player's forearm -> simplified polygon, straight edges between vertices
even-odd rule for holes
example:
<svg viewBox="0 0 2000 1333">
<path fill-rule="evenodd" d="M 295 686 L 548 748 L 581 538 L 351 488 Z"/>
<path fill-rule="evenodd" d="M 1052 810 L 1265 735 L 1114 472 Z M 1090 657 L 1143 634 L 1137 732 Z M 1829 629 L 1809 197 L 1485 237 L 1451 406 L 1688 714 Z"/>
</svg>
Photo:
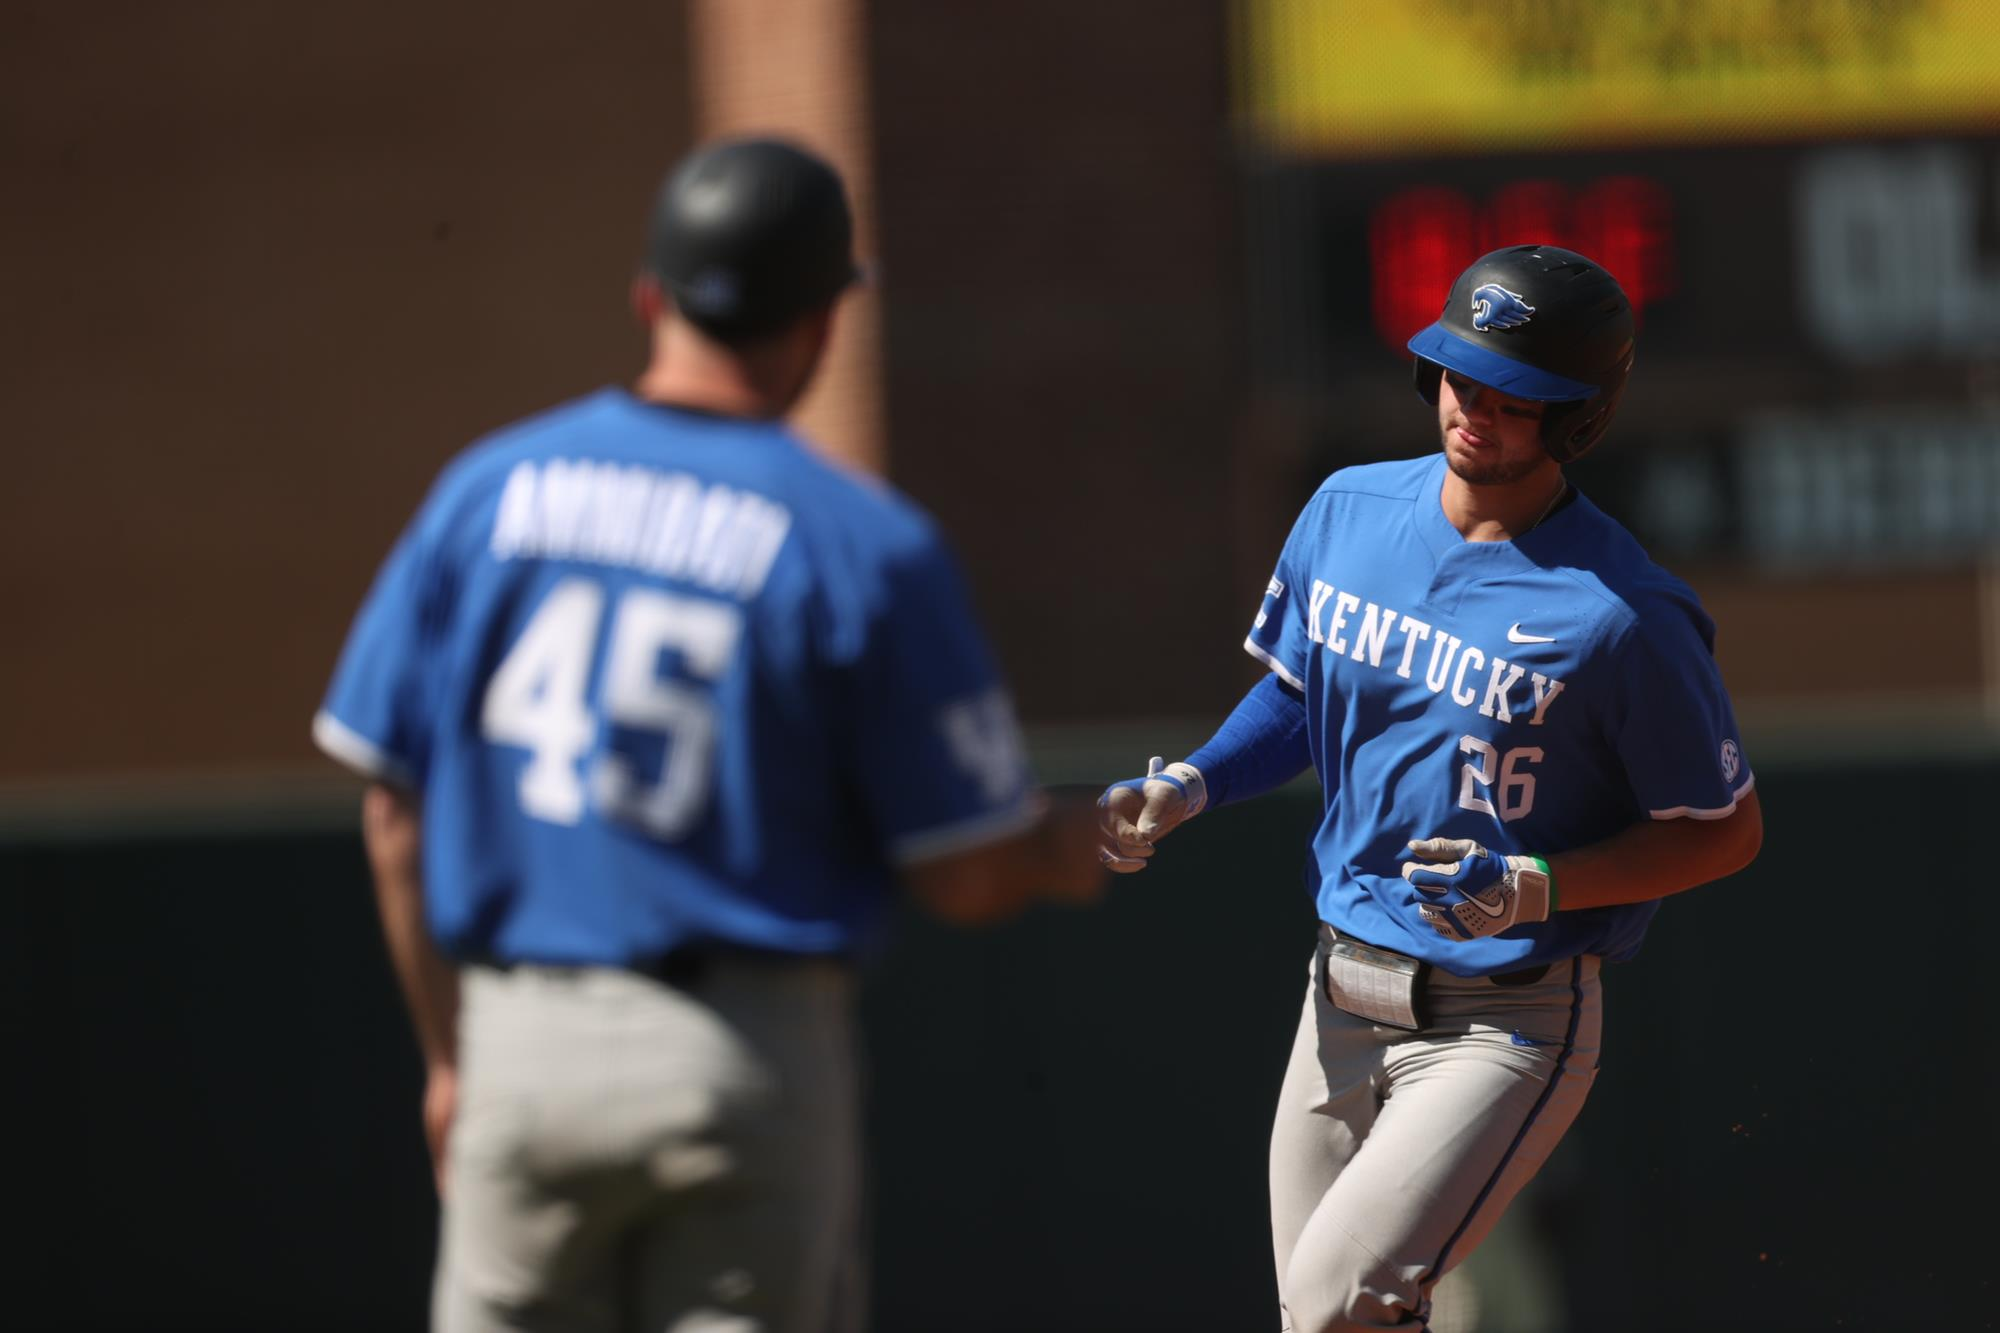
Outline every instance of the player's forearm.
<svg viewBox="0 0 2000 1333">
<path fill-rule="evenodd" d="M 425 919 L 421 871 L 421 814 L 413 797 L 399 788 L 379 783 L 370 785 L 363 802 L 363 834 L 374 878 L 378 909 L 391 962 L 407 1004 L 425 1061 L 433 1068 L 455 1064 L 458 991 L 457 970 L 433 946 Z"/>
<path fill-rule="evenodd" d="M 1753 860 L 1763 840 L 1761 814 L 1755 791 L 1745 794 L 1732 814 L 1720 820 L 1674 819 L 1639 823 L 1603 841 L 1546 858 L 1554 878 L 1559 911 L 1644 902 L 1662 898 L 1735 873 Z"/>
<path fill-rule="evenodd" d="M 1093 802 L 1072 797 L 1052 797 L 1043 816 L 1033 828 L 1017 836 L 905 868 L 905 877 L 914 898 L 927 912 L 956 924 L 974 926 L 994 924 L 1012 918 L 1039 898 L 1078 903 L 1094 899 L 1101 889 L 1103 874 L 1096 857 L 1096 810 Z"/>
</svg>

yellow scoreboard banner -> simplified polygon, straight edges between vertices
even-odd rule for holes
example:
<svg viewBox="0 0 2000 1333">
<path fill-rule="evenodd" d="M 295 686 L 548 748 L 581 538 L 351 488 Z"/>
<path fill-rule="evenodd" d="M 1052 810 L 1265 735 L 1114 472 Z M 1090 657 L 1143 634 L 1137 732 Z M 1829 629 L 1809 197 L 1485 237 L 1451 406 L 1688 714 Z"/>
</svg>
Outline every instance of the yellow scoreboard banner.
<svg viewBox="0 0 2000 1333">
<path fill-rule="evenodd" d="M 1236 103 L 1251 133 L 1284 150 L 1345 156 L 1475 149 L 1783 140 L 1936 130 L 2000 130 L 2000 0 L 1240 0 Z"/>
</svg>

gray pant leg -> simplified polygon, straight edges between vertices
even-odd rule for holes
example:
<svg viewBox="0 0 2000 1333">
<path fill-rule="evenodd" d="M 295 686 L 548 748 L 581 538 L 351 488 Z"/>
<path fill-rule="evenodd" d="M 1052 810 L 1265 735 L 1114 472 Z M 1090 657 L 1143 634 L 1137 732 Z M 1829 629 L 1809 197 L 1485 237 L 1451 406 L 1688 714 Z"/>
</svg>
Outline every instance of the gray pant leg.
<svg viewBox="0 0 2000 1333">
<path fill-rule="evenodd" d="M 461 1012 L 461 1105 L 453 1132 L 434 1318 L 439 1333 L 486 1333 L 490 1330 L 673 1330 L 677 1333 L 817 1333 L 843 1251 L 833 1221 L 851 1215 L 856 1166 L 849 976 L 835 964 L 722 963 L 687 993 L 629 973 L 593 969 L 467 970 Z"/>
<path fill-rule="evenodd" d="M 638 1325 L 648 1333 L 851 1333 L 860 1314 L 844 1306 L 859 1295 L 860 1217 L 859 1099 L 845 977 L 838 989 L 801 983 L 782 993 L 763 986 L 754 970 L 717 975 L 715 1000 L 758 1048 L 786 1050 L 785 1078 L 737 1126 L 740 1169 L 733 1177 L 655 1210 L 638 1236 Z"/>
<path fill-rule="evenodd" d="M 1301 1234 L 1340 1173 L 1371 1130 L 1377 1113 L 1376 1088 L 1382 1062 L 1372 1044 L 1358 1041 L 1327 1051 L 1321 1033 L 1328 1027 L 1352 1023 L 1365 1032 L 1371 1025 L 1338 1011 L 1326 998 L 1320 956 L 1316 954 L 1309 972 L 1303 1011 L 1279 1096 L 1270 1145 L 1270 1203 L 1276 1271 L 1282 1284 Z"/>
<path fill-rule="evenodd" d="M 1431 986 L 1432 1028 L 1415 1034 L 1379 1027 L 1336 1010 L 1315 980 L 1287 1074 L 1272 1143 L 1273 1225 L 1281 1300 L 1292 1333 L 1347 1333 L 1351 1330 L 1421 1328 L 1432 1286 L 1480 1241 L 1572 1123 L 1595 1075 L 1601 1015 L 1596 959 L 1560 965 L 1533 987 L 1499 988 L 1484 980 L 1435 976 Z"/>
</svg>

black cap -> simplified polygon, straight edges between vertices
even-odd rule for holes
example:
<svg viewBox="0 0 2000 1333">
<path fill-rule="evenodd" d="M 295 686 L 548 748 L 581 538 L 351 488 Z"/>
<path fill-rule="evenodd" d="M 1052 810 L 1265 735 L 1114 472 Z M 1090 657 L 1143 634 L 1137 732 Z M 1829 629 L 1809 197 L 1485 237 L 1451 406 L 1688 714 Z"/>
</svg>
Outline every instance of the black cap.
<svg viewBox="0 0 2000 1333">
<path fill-rule="evenodd" d="M 695 152 L 670 173 L 658 195 L 651 222 L 648 263 L 682 313 L 703 330 L 728 338 L 751 337 L 774 331 L 809 311 L 827 304 L 860 275 L 852 255 L 852 222 L 842 182 L 829 163 L 794 145 L 771 137 L 723 141 Z"/>
</svg>

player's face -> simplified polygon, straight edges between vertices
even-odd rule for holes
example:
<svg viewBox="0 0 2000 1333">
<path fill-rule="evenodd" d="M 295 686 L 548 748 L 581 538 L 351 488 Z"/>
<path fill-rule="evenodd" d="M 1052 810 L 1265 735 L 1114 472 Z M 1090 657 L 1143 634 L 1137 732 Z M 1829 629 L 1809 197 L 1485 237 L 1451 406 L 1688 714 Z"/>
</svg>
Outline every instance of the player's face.
<svg viewBox="0 0 2000 1333">
<path fill-rule="evenodd" d="M 1553 463 L 1540 441 L 1544 404 L 1502 393 L 1447 370 L 1441 380 L 1438 405 L 1440 429 L 1448 464 L 1455 474 L 1472 485 L 1503 485 L 1516 482 Z"/>
</svg>

